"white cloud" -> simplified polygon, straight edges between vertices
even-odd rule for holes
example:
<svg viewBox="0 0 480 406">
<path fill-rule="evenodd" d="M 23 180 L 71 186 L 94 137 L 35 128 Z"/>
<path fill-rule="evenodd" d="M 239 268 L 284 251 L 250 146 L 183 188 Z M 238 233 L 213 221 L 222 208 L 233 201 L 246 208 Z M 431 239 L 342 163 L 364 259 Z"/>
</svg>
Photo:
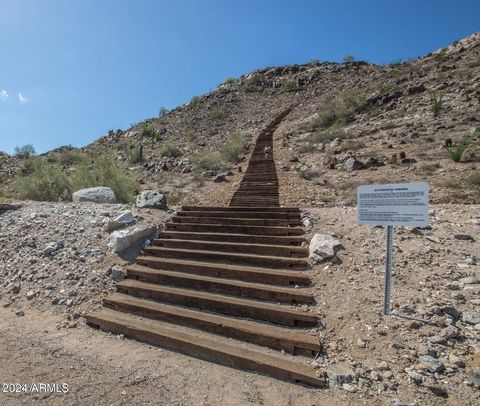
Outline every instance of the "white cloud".
<svg viewBox="0 0 480 406">
<path fill-rule="evenodd" d="M 6 90 L 2 89 L 1 91 L 0 89 L 0 99 L 4 101 L 6 101 L 9 97 L 9 95 Z"/>
<path fill-rule="evenodd" d="M 21 104 L 25 104 L 28 100 L 26 97 L 24 97 L 22 93 L 18 93 L 18 97 Z"/>
</svg>

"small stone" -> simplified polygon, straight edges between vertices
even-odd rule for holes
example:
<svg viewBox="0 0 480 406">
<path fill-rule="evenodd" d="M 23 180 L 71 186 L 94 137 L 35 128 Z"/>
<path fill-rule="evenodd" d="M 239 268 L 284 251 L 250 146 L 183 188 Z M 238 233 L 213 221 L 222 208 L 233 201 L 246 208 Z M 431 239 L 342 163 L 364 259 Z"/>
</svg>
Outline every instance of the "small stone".
<svg viewBox="0 0 480 406">
<path fill-rule="evenodd" d="M 480 324 L 480 313 L 476 312 L 464 312 L 462 316 L 462 321 L 469 324 Z"/>
<path fill-rule="evenodd" d="M 351 393 L 355 393 L 357 390 L 357 388 L 347 383 L 345 383 L 342 385 L 342 389 L 347 391 Z"/>
<path fill-rule="evenodd" d="M 471 381 L 475 387 L 480 388 L 480 371 L 475 371 L 471 370 L 473 371 L 468 371 L 467 374 Z"/>
<path fill-rule="evenodd" d="M 111 276 L 114 281 L 119 282 L 126 278 L 126 271 L 120 267 L 118 266 L 113 266 L 111 269 Z"/>
<path fill-rule="evenodd" d="M 415 383 L 415 384 L 419 384 L 422 383 L 423 378 L 422 375 L 417 372 L 412 370 L 413 371 L 408 372 L 409 381 Z"/>
<path fill-rule="evenodd" d="M 223 174 L 218 174 L 218 176 L 217 174 L 213 180 L 213 182 L 217 183 L 222 182 L 226 182 L 227 180 L 225 175 Z"/>
<path fill-rule="evenodd" d="M 440 372 L 444 370 L 444 364 L 437 358 L 435 358 L 429 355 L 424 355 L 420 357 L 420 361 L 430 372 L 435 373 Z"/>
<path fill-rule="evenodd" d="M 354 158 L 349 158 L 344 164 L 343 166 L 344 170 L 349 171 L 353 171 L 362 169 L 364 166 L 362 162 Z"/>
<path fill-rule="evenodd" d="M 18 294 L 20 291 L 20 285 L 18 284 L 14 284 L 11 289 L 11 292 L 14 294 Z"/>
<path fill-rule="evenodd" d="M 440 332 L 440 336 L 446 339 L 457 338 L 459 335 L 459 329 L 456 327 L 452 325 L 451 325 L 447 327 Z"/>
<path fill-rule="evenodd" d="M 31 290 L 29 290 L 26 294 L 27 301 L 28 300 L 30 300 L 34 298 L 35 294 L 35 292 Z"/>
<path fill-rule="evenodd" d="M 433 344 L 445 344 L 447 343 L 447 339 L 443 337 L 439 336 L 432 336 L 428 338 L 428 341 Z"/>
<path fill-rule="evenodd" d="M 362 340 L 363 339 L 358 339 L 356 343 L 358 347 L 363 348 L 367 347 L 366 346 L 366 341 Z"/>
<path fill-rule="evenodd" d="M 465 234 L 455 234 L 454 237 L 455 239 L 465 241 L 475 241 L 473 237 L 471 235 Z"/>
<path fill-rule="evenodd" d="M 382 361 L 378 366 L 377 368 L 382 371 L 389 370 L 390 368 L 387 362 L 386 361 Z"/>
<path fill-rule="evenodd" d="M 23 310 L 16 310 L 15 314 L 20 317 L 24 316 L 25 314 Z"/>
</svg>

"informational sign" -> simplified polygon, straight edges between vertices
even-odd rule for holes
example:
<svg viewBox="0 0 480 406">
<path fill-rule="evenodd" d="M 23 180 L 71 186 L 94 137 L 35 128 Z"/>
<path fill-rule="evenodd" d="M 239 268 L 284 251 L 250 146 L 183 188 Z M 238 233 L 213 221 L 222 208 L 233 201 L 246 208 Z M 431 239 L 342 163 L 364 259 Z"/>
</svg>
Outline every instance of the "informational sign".
<svg viewBox="0 0 480 406">
<path fill-rule="evenodd" d="M 428 226 L 428 195 L 429 191 L 428 184 L 423 182 L 419 183 L 388 184 L 382 185 L 367 185 L 358 187 L 357 194 L 357 209 L 358 223 L 368 225 L 402 226 L 417 227 L 424 227 Z"/>
<path fill-rule="evenodd" d="M 374 225 L 382 225 L 387 226 L 386 261 L 384 304 L 384 315 L 390 315 L 390 309 L 393 268 L 393 231 L 395 226 L 426 227 L 428 224 L 428 195 L 429 189 L 427 183 L 406 183 L 402 184 L 368 185 L 358 187 L 357 192 L 357 215 L 359 224 Z"/>
</svg>

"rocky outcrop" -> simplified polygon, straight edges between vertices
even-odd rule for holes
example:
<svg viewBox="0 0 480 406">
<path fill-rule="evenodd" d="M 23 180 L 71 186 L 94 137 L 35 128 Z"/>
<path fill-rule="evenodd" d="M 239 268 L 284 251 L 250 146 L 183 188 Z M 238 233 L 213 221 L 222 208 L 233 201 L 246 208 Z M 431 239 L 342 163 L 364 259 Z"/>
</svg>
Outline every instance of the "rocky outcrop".
<svg viewBox="0 0 480 406">
<path fill-rule="evenodd" d="M 79 190 L 73 193 L 72 198 L 73 202 L 85 202 L 104 203 L 108 203 L 112 204 L 117 202 L 115 194 L 111 188 L 107 187 L 93 187 Z"/>
</svg>

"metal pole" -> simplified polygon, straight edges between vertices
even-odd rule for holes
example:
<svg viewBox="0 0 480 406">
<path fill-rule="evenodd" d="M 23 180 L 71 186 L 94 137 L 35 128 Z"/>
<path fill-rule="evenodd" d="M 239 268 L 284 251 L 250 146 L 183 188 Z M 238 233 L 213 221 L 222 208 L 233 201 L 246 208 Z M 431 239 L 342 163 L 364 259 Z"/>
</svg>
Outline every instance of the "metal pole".
<svg viewBox="0 0 480 406">
<path fill-rule="evenodd" d="M 387 237 L 386 260 L 385 285 L 384 306 L 384 314 L 389 316 L 390 310 L 391 293 L 392 275 L 393 253 L 393 226 L 387 226 Z"/>
</svg>

